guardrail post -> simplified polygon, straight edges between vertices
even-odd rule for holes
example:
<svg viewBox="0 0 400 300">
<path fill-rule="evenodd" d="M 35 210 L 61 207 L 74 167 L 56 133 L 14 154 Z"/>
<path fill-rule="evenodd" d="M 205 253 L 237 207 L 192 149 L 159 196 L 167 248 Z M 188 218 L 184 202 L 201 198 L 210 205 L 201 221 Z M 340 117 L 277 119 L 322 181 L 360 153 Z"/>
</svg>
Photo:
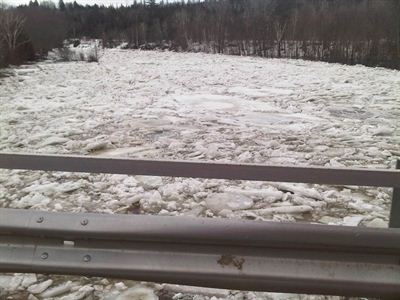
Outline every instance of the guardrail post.
<svg viewBox="0 0 400 300">
<path fill-rule="evenodd" d="M 393 190 L 391 207 L 389 223 L 389 227 L 392 228 L 400 228 L 400 188 L 398 187 L 394 187 Z M 400 159 L 398 159 L 396 165 L 396 169 L 400 169 Z"/>
</svg>

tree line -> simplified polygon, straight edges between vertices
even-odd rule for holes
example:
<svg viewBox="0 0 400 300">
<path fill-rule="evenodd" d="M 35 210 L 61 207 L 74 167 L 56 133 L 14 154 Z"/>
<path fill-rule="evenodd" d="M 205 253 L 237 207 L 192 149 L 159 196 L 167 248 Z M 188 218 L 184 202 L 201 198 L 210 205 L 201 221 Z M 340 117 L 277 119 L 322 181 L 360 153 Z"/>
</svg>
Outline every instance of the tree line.
<svg viewBox="0 0 400 300">
<path fill-rule="evenodd" d="M 0 8 L 0 64 L 18 63 L 45 55 L 52 48 L 61 47 L 65 39 L 79 39 L 83 37 L 102 39 L 104 47 L 112 47 L 123 42 L 127 48 L 140 48 L 144 49 L 163 48 L 179 51 L 198 51 L 239 55 L 248 55 L 279 58 L 298 58 L 350 64 L 360 64 L 400 69 L 400 0 L 220 0 L 169 2 L 167 0 L 157 3 L 153 0 L 147 1 L 136 1 L 120 7 L 91 5 L 84 6 L 77 3 L 65 3 L 61 0 L 57 5 L 48 1 L 39 3 L 35 0 L 24 6 Z"/>
</svg>

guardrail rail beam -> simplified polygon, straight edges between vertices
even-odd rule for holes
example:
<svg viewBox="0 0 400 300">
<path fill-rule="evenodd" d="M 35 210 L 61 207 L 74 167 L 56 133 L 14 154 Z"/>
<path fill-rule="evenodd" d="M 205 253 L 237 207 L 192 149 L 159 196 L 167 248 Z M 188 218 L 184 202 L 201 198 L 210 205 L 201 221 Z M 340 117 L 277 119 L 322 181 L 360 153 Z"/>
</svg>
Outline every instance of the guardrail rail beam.
<svg viewBox="0 0 400 300">
<path fill-rule="evenodd" d="M 24 272 L 99 276 L 241 290 L 370 297 L 389 299 L 400 299 L 400 228 L 382 229 L 304 224 L 176 217 L 55 213 L 26 210 L 0 209 L 0 272 Z M 202 162 L 145 160 L 91 157 L 0 153 L 0 168 L 35 170 L 163 176 L 265 181 L 314 183 L 319 184 L 394 187 L 390 227 L 400 227 L 400 178 L 399 161 L 396 170 L 334 169 L 315 167 L 292 167 Z"/>
<path fill-rule="evenodd" d="M 25 210 L 0 209 L 0 272 L 25 272 L 98 276 L 181 284 L 208 287 L 244 290 L 373 297 L 382 297 L 389 299 L 400 299 L 400 231 L 396 229 L 379 229 L 303 224 L 178 217 L 54 213 Z"/>
</svg>

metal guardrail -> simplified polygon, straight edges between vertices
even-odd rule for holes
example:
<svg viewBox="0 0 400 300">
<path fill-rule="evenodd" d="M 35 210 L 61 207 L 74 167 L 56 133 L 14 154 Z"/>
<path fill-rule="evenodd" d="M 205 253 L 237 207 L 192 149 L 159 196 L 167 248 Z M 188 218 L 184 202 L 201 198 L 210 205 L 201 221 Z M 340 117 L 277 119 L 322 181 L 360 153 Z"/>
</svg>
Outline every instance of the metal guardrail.
<svg viewBox="0 0 400 300">
<path fill-rule="evenodd" d="M 55 171 L 98 173 L 163 176 L 180 177 L 210 178 L 217 179 L 263 181 L 290 182 L 341 185 L 373 186 L 386 187 L 400 187 L 400 170 L 380 170 L 310 167 L 295 167 L 273 166 L 253 164 L 234 164 L 206 162 L 151 160 L 124 158 L 108 158 L 80 156 L 23 154 L 7 153 L 0 153 L 0 168 Z"/>
<path fill-rule="evenodd" d="M 29 272 L 111 277 L 231 289 L 372 297 L 391 299 L 400 299 L 400 229 L 380 229 L 318 225 L 175 217 L 53 213 L 25 210 L 0 209 L 0 272 Z M 295 168 L 247 164 L 243 165 L 102 158 L 1 153 L 0 158 L 0 168 L 58 171 L 106 173 L 208 178 L 297 182 L 307 182 L 336 185 L 390 186 L 396 188 L 400 187 L 400 170 L 379 170 L 307 168 Z M 397 202 L 392 205 L 392 224 L 396 224 L 399 214 L 394 211 L 400 208 Z M 394 200 L 398 200 L 398 189 L 395 189 Z"/>
<path fill-rule="evenodd" d="M 242 290 L 267 291 L 377 297 L 400 299 L 400 231 L 393 229 L 379 229 L 301 224 L 176 217 L 53 213 L 26 210 L 0 209 L 0 271 L 5 272 L 28 272 L 110 277 Z"/>
<path fill-rule="evenodd" d="M 394 186 L 393 191 L 392 198 L 390 215 L 389 222 L 389 227 L 394 228 L 400 228 L 400 189 L 398 186 Z M 400 158 L 396 163 L 396 170 L 400 170 Z"/>
</svg>

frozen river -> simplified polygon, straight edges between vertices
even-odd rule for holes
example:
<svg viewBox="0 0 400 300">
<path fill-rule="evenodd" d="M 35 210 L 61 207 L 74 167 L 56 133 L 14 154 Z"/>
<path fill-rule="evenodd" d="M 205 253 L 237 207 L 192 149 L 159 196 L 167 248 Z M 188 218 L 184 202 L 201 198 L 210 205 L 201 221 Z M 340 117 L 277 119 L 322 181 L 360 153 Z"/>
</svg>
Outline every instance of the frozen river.
<svg viewBox="0 0 400 300">
<path fill-rule="evenodd" d="M 400 154 L 400 71 L 314 62 L 214 55 L 110 49 L 103 51 L 99 63 L 74 62 L 58 63 L 47 61 L 11 70 L 12 76 L 0 78 L 0 151 L 11 152 L 100 155 L 104 156 L 262 163 L 290 166 L 312 166 L 382 168 L 393 168 L 395 160 Z M 304 184 L 289 184 L 111 175 L 32 172 L 0 170 L 0 207 L 6 207 L 58 211 L 202 216 L 297 222 L 301 221 L 352 226 L 385 227 L 388 221 L 390 190 L 382 188 L 332 187 Z M 176 299 L 211 299 L 213 292 L 196 291 L 196 296 L 159 285 L 149 284 L 140 286 L 136 283 L 74 277 L 20 275 L 0 275 L 0 292 L 33 298 L 82 299 L 156 299 L 157 295 L 178 295 Z M 222 291 L 214 293 L 214 299 L 320 299 L 316 298 L 260 293 L 244 293 Z M 130 293 L 143 294 L 145 298 L 122 298 Z"/>
</svg>

